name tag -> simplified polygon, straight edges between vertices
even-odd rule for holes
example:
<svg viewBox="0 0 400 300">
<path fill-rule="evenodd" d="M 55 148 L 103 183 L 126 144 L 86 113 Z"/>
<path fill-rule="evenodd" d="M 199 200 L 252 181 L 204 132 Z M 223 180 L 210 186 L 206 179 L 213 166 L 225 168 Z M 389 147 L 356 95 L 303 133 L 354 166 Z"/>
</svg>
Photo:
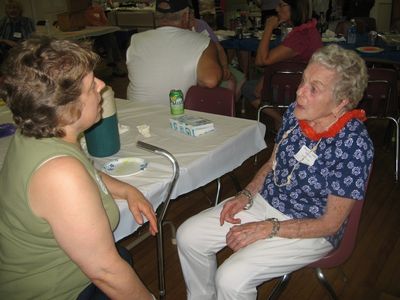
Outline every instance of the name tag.
<svg viewBox="0 0 400 300">
<path fill-rule="evenodd" d="M 13 35 L 14 38 L 18 38 L 18 39 L 22 38 L 22 33 L 20 32 L 14 32 Z"/>
<path fill-rule="evenodd" d="M 312 150 L 307 147 L 308 146 L 303 145 L 299 151 L 294 155 L 294 158 L 299 162 L 305 164 L 312 167 L 315 161 L 318 157 Z"/>
</svg>

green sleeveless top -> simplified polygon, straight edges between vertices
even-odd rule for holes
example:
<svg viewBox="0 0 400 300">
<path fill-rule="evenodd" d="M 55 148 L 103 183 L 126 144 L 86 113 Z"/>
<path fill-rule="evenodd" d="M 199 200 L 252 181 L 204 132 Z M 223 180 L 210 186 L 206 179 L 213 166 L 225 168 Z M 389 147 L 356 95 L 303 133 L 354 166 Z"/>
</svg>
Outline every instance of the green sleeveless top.
<svg viewBox="0 0 400 300">
<path fill-rule="evenodd" d="M 60 156 L 72 156 L 79 160 L 85 167 L 99 188 L 101 199 L 109 220 L 111 229 L 114 230 L 119 221 L 119 213 L 117 205 L 101 180 L 94 167 L 83 152 L 75 145 L 66 142 L 58 138 L 49 138 L 39 139 L 23 137 L 18 130 L 10 143 L 0 175 L 0 299 L 22 299 L 76 299 L 80 292 L 91 282 L 62 250 L 55 239 L 50 226 L 45 220 L 34 215 L 28 201 L 28 187 L 30 179 L 37 168 L 44 162 L 52 158 Z"/>
</svg>

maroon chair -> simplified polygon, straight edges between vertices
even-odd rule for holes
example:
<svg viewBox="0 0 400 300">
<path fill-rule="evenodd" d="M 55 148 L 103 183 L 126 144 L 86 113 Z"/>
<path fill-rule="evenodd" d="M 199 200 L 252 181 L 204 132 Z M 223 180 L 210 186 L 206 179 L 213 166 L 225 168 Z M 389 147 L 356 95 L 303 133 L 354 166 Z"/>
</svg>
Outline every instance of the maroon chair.
<svg viewBox="0 0 400 300">
<path fill-rule="evenodd" d="M 187 109 L 204 112 L 227 116 L 234 117 L 235 115 L 235 100 L 234 93 L 230 90 L 221 87 L 209 88 L 197 86 L 193 86 L 189 88 L 186 94 L 184 104 L 185 109 Z M 240 184 L 237 178 L 232 171 L 228 173 L 234 183 L 235 187 L 238 192 L 242 189 Z M 217 205 L 219 201 L 221 184 L 219 177 L 217 180 L 217 190 L 215 198 L 215 205 Z"/>
<path fill-rule="evenodd" d="M 368 69 L 369 76 L 368 85 L 365 91 L 363 98 L 360 102 L 358 107 L 365 110 L 368 119 L 387 119 L 395 126 L 395 179 L 397 182 L 399 178 L 399 161 L 400 133 L 400 129 L 399 125 L 400 121 L 399 104 L 399 100 L 397 90 L 397 74 L 394 69 L 384 68 L 372 68 Z"/>
<path fill-rule="evenodd" d="M 349 216 L 344 236 L 338 248 L 335 249 L 319 260 L 310 264 L 306 267 L 315 269 L 315 273 L 319 281 L 326 289 L 332 299 L 337 299 L 337 295 L 322 271 L 323 268 L 336 268 L 343 264 L 351 255 L 355 246 L 356 238 L 363 205 L 365 200 L 356 202 Z M 290 273 L 281 277 L 272 292 L 268 299 L 270 300 L 274 299 L 278 299 L 280 295 L 286 287 L 291 277 Z"/>
<path fill-rule="evenodd" d="M 285 61 L 264 67 L 264 80 L 261 98 L 262 102 L 274 108 L 287 108 L 296 98 L 296 92 L 298 87 L 301 82 L 303 73 L 307 65 L 305 62 L 289 61 Z"/>
<path fill-rule="evenodd" d="M 221 87 L 209 88 L 197 86 L 191 86 L 187 92 L 185 97 L 184 106 L 187 109 L 222 115 L 234 117 L 235 115 L 235 104 L 234 93 L 230 90 Z"/>
<path fill-rule="evenodd" d="M 308 63 L 291 61 L 285 61 L 264 67 L 264 79 L 261 97 L 262 102 L 258 110 L 257 120 L 260 121 L 261 113 L 265 108 L 286 109 L 290 104 L 296 100 L 296 91 L 301 82 L 303 73 Z"/>
</svg>

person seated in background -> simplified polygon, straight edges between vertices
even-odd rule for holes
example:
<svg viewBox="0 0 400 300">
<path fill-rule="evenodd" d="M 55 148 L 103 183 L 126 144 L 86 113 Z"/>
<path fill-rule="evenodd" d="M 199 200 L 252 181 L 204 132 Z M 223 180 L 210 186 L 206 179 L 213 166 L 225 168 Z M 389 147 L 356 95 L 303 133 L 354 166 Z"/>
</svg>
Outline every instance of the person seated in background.
<svg viewBox="0 0 400 300">
<path fill-rule="evenodd" d="M 214 42 L 217 49 L 219 62 L 222 68 L 223 72 L 222 82 L 219 86 L 232 90 L 235 96 L 235 100 L 238 101 L 240 97 L 241 93 L 241 88 L 245 80 L 245 75 L 237 69 L 230 65 L 229 66 L 227 55 L 225 51 L 214 32 L 208 24 L 204 21 L 200 19 L 195 18 L 194 12 L 191 8 L 190 13 L 190 27 L 194 31 L 203 34 L 207 36 Z"/>
<path fill-rule="evenodd" d="M 121 247 L 117 250 L 112 232 L 119 222 L 119 211 L 114 198 L 125 199 L 136 221 L 142 225 L 144 217 L 148 220 L 150 233 L 155 235 L 157 231 L 156 217 L 152 206 L 138 189 L 96 170 L 80 146 L 79 139 L 84 131 L 100 120 L 102 111 L 100 92 L 106 85 L 94 76 L 92 72 L 99 57 L 89 49 L 89 45 L 80 45 L 68 40 L 58 40 L 43 37 L 28 39 L 13 48 L 3 67 L 3 80 L 0 90 L 0 94 L 10 109 L 18 129 L 12 138 L 0 172 L 0 240 L 0 299 L 34 299 L 84 300 L 95 299 L 154 299 L 128 262 L 131 258 L 126 250 Z"/>
<path fill-rule="evenodd" d="M 315 19 L 308 21 L 309 7 L 308 0 L 301 0 L 297 1 L 293 0 L 280 0 L 277 9 L 277 16 L 272 16 L 267 19 L 262 37 L 257 50 L 255 62 L 257 66 L 263 67 L 287 60 L 293 60 L 307 62 L 313 53 L 322 46 L 321 37 L 316 27 L 317 23 Z M 243 96 L 249 101 L 254 108 L 258 108 L 261 103 L 261 92 L 263 87 L 264 77 L 259 78 L 261 79 L 251 80 L 245 83 L 242 89 Z M 294 27 L 277 47 L 270 49 L 270 42 L 273 30 L 277 28 L 284 23 Z M 280 128 L 282 121 L 282 116 L 279 111 L 272 109 L 266 109 L 262 111 L 273 119 L 276 131 Z"/>
<path fill-rule="evenodd" d="M 169 92 L 173 89 L 180 89 L 185 96 L 187 91 L 193 84 L 211 88 L 219 85 L 222 77 L 222 71 L 219 63 L 216 45 L 210 38 L 190 30 L 189 0 L 156 0 L 156 18 L 157 28 L 133 35 L 127 51 L 126 60 L 128 71 L 129 82 L 127 90 L 127 99 L 169 105 Z"/>
<path fill-rule="evenodd" d="M 303 75 L 303 80 L 297 91 L 296 101 L 290 105 L 284 115 L 282 127 L 277 135 L 270 159 L 263 165 L 243 191 L 219 204 L 188 219 L 178 228 L 177 235 L 178 252 L 187 289 L 187 300 L 202 299 L 206 300 L 257 299 L 257 286 L 268 280 L 290 273 L 318 260 L 338 246 L 342 238 L 346 220 L 356 201 L 363 201 L 374 155 L 373 144 L 362 121 L 366 119 L 364 111 L 355 109 L 361 99 L 368 82 L 367 68 L 363 59 L 353 51 L 344 49 L 336 45 L 329 45 L 314 53 Z M 217 268 L 216 253 L 227 245 L 234 253 Z"/>
<path fill-rule="evenodd" d="M 122 77 L 127 75 L 121 53 L 115 33 L 112 32 L 95 37 L 95 43 L 99 44 L 99 46 L 103 47 L 106 53 L 106 57 L 107 65 L 111 67 L 114 75 Z M 104 12 L 101 0 L 92 0 L 90 5 L 85 11 L 85 16 L 86 22 L 88 26 L 111 26 Z"/>
<path fill-rule="evenodd" d="M 36 30 L 35 25 L 32 19 L 23 16 L 23 10 L 22 6 L 20 2 L 15 0 L 5 0 L 5 12 L 6 16 L 0 19 L 0 63 L 5 59 L 9 50 L 20 42 L 30 37 Z"/>
</svg>

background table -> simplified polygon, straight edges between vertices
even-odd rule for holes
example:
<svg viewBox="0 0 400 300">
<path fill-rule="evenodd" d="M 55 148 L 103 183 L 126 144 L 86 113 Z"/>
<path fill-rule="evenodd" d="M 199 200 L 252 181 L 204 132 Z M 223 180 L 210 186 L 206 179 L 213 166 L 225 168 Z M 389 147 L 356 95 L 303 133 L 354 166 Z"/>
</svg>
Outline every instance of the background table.
<svg viewBox="0 0 400 300">
<path fill-rule="evenodd" d="M 400 50 L 396 50 L 396 46 L 386 44 L 382 39 L 378 38 L 376 42 L 376 46 L 384 49 L 384 51 L 377 53 L 362 53 L 357 51 L 357 53 L 367 61 L 372 61 L 396 64 L 400 65 Z M 256 52 L 260 41 L 259 39 L 254 37 L 240 39 L 233 37 L 235 38 L 229 38 L 220 42 L 222 46 L 226 49 L 233 49 L 246 51 L 251 52 Z M 359 47 L 368 46 L 368 39 L 367 34 L 358 34 L 356 44 L 347 44 L 346 42 L 342 42 L 336 43 L 344 48 L 354 50 Z M 276 47 L 280 42 L 280 38 L 278 35 L 277 38 L 270 43 L 270 48 Z M 324 43 L 325 46 L 333 42 Z"/>
<path fill-rule="evenodd" d="M 171 195 L 172 199 L 204 185 L 233 170 L 242 164 L 245 160 L 254 155 L 266 147 L 264 139 L 265 125 L 252 120 L 235 118 L 192 111 L 187 110 L 186 114 L 198 115 L 209 119 L 215 123 L 215 131 L 198 137 L 191 137 L 175 131 L 169 127 L 169 121 L 170 115 L 168 106 L 154 105 L 149 105 L 145 103 L 117 99 L 117 110 L 119 122 L 130 127 L 129 131 L 120 135 L 121 143 L 121 150 L 114 156 L 103 158 L 94 158 L 95 164 L 99 169 L 106 162 L 119 157 L 138 157 L 147 160 L 149 166 L 142 173 L 120 179 L 139 188 L 156 209 L 164 201 L 167 190 L 166 189 L 171 179 L 172 172 L 170 164 L 165 158 L 145 151 L 136 147 L 136 142 L 140 140 L 165 149 L 175 156 L 180 166 L 180 176 Z M 120 222 L 113 236 L 118 240 L 136 231 L 140 225 L 135 222 L 128 208 L 126 201 L 122 200 L 116 200 L 120 211 Z M 11 137 L 0 138 L 0 168 L 1 166 Z M 135 126 L 149 124 L 152 137 L 146 138 L 139 134 Z M 3 106 L 0 110 L 0 123 L 11 122 L 11 115 L 7 108 Z"/>
</svg>

